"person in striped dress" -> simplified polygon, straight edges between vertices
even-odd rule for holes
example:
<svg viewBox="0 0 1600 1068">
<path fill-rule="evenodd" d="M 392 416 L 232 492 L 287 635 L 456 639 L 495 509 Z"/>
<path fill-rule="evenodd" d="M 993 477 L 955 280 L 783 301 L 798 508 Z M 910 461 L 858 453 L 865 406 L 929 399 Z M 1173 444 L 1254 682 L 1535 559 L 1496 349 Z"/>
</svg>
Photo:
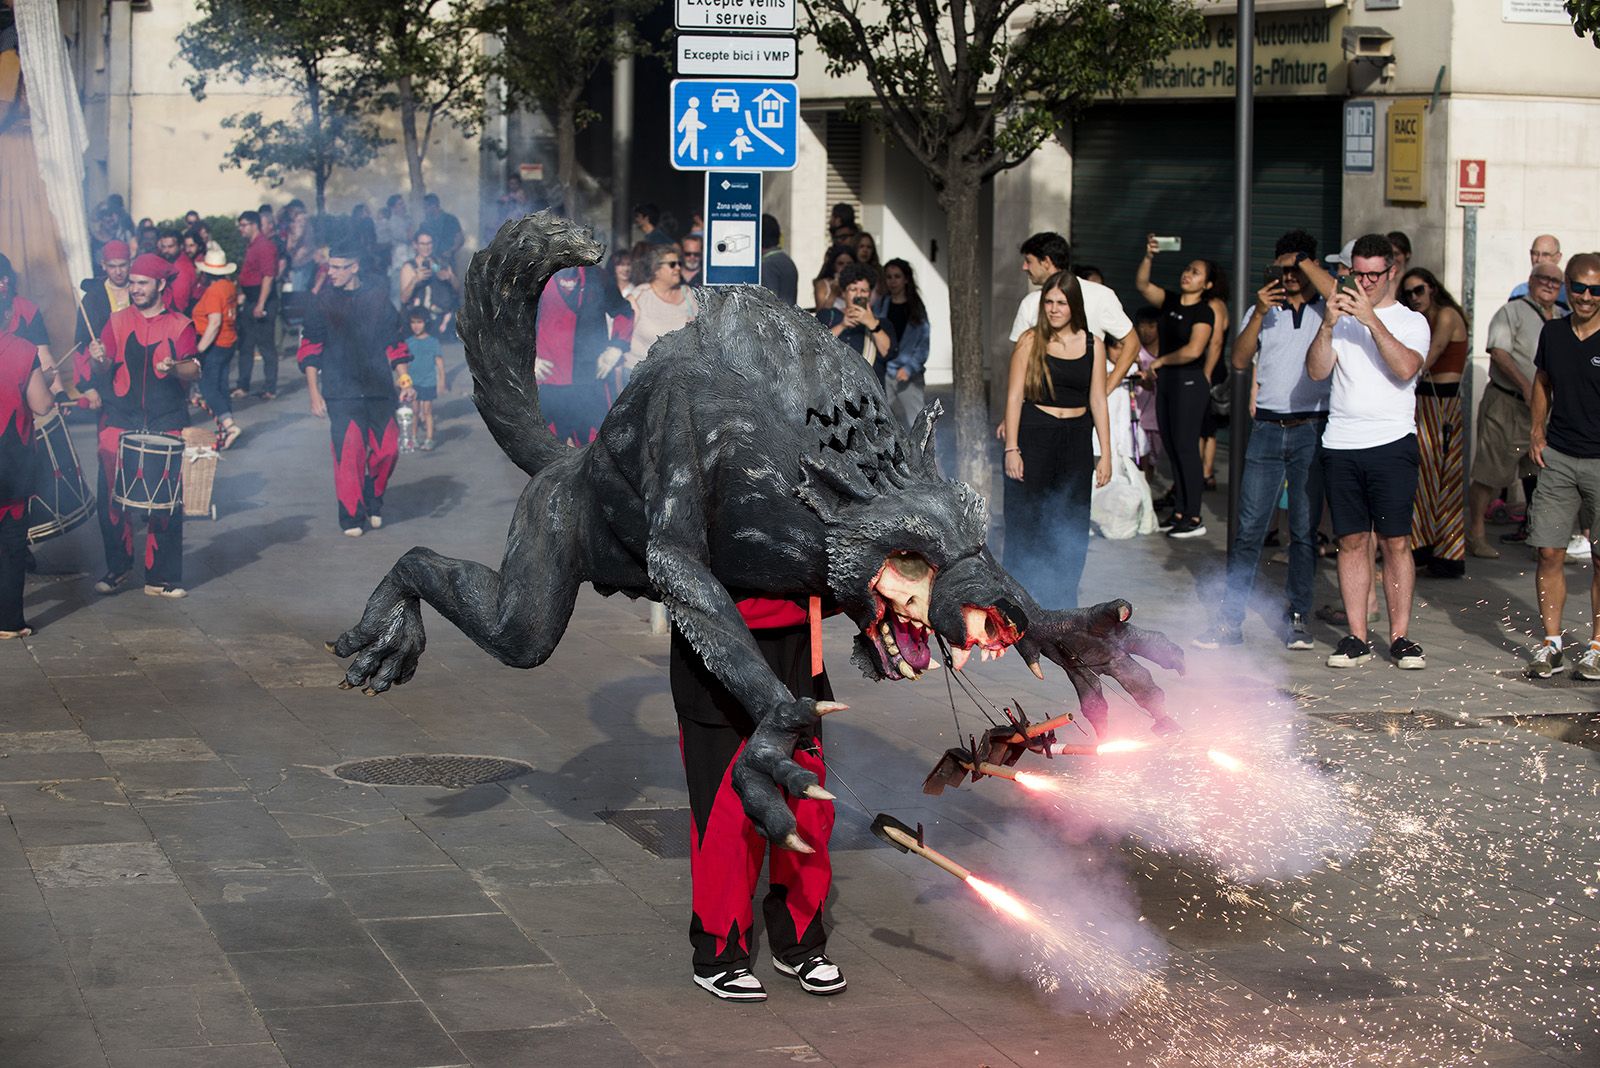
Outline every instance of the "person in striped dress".
<svg viewBox="0 0 1600 1068">
<path fill-rule="evenodd" d="M 1465 574 L 1466 529 L 1465 424 L 1460 389 L 1466 366 L 1469 343 L 1468 322 L 1458 302 L 1429 270 L 1413 267 L 1402 277 L 1400 292 L 1403 304 L 1427 318 L 1432 336 L 1416 391 L 1418 440 L 1421 464 L 1413 513 L 1412 546 L 1417 563 L 1437 578 L 1459 578 Z"/>
</svg>

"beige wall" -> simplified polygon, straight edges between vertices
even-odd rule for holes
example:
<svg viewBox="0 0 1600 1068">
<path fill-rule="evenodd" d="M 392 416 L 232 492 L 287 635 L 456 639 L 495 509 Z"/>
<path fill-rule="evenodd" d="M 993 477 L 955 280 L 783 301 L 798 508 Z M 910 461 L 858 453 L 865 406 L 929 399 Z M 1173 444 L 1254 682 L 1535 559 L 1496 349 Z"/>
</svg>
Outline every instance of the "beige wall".
<svg viewBox="0 0 1600 1068">
<path fill-rule="evenodd" d="M 105 191 L 122 191 L 134 216 L 171 217 L 191 208 L 204 214 L 231 213 L 264 201 L 280 203 L 297 196 L 311 204 L 314 192 L 308 175 L 296 175 L 277 189 L 249 180 L 242 170 L 220 168 L 234 136 L 220 124 L 227 115 L 258 109 L 269 117 L 286 116 L 291 109 L 289 101 L 256 93 L 237 83 L 213 82 L 204 101 L 196 101 L 185 86 L 190 68 L 174 56 L 173 42 L 195 15 L 192 3 L 162 3 L 130 14 L 126 3 L 114 3 L 112 45 L 102 65 L 96 57 L 89 60 L 92 84 L 86 84 L 91 120 L 91 160 L 105 160 Z M 479 157 L 477 145 L 447 125 L 437 132 L 423 170 L 429 190 L 439 193 L 446 209 L 459 217 L 471 248 L 476 247 L 479 230 Z M 376 211 L 390 193 L 410 191 L 397 120 L 391 117 L 380 126 L 396 141 L 360 172 L 336 171 L 328 189 L 328 211 L 342 214 L 363 199 Z M 98 57 L 99 45 L 90 39 L 87 55 Z M 98 32 L 96 20 L 85 20 L 85 28 Z M 91 195 L 103 194 L 91 179 Z"/>
</svg>

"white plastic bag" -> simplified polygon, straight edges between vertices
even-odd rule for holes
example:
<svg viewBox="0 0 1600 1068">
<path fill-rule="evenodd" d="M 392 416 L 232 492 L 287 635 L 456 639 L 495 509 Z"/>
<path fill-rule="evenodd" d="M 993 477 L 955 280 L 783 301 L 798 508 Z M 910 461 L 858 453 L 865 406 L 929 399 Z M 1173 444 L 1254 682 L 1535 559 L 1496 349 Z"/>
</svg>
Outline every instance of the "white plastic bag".
<svg viewBox="0 0 1600 1068">
<path fill-rule="evenodd" d="M 1146 479 L 1131 457 L 1119 454 L 1114 448 L 1112 459 L 1112 476 L 1107 485 L 1093 489 L 1091 504 L 1091 526 L 1100 536 L 1115 540 L 1128 539 L 1140 534 L 1152 534 L 1158 529 L 1154 505 Z"/>
</svg>

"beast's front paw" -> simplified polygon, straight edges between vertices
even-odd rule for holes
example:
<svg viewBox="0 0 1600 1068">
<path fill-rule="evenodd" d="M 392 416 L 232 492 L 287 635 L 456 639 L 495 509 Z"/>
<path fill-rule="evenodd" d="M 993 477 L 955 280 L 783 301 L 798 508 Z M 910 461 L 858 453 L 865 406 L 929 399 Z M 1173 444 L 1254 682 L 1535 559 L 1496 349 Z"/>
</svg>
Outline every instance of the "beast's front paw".
<svg viewBox="0 0 1600 1068">
<path fill-rule="evenodd" d="M 326 647 L 338 657 L 353 657 L 339 688 L 348 689 L 360 687 L 369 696 L 386 691 L 392 685 L 402 684 L 412 679 L 426 643 L 418 600 L 399 594 L 386 579 L 372 595 L 360 622 Z"/>
<path fill-rule="evenodd" d="M 1130 623 L 1132 605 L 1120 600 L 1081 609 L 1042 612 L 1041 618 L 1030 621 L 1030 627 L 1019 647 L 1030 667 L 1043 679 L 1038 663 L 1041 654 L 1065 669 L 1077 692 L 1083 717 L 1103 736 L 1107 721 L 1107 705 L 1100 682 L 1101 676 L 1110 676 L 1152 716 L 1154 728 L 1163 733 L 1178 728 L 1166 713 L 1164 691 L 1137 657 L 1182 674 L 1184 667 L 1184 651 L 1159 632 L 1145 630 Z"/>
<path fill-rule="evenodd" d="M 793 759 L 796 744 L 802 733 L 811 734 L 821 714 L 843 707 L 832 703 L 819 704 L 809 699 L 799 699 L 779 706 L 764 717 L 746 744 L 735 764 L 731 776 L 734 789 L 743 802 L 746 814 L 769 841 L 802 853 L 813 852 L 811 845 L 798 835 L 794 815 L 787 805 L 785 795 L 832 801 L 833 795 L 820 786 L 818 777 Z"/>
</svg>

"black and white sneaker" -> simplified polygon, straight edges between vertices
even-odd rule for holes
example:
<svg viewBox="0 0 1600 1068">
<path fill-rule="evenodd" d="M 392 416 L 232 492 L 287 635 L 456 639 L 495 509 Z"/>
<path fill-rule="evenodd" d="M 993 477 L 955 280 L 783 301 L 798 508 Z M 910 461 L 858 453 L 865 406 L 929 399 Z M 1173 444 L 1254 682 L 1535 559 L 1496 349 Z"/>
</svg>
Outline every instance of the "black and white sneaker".
<svg viewBox="0 0 1600 1068">
<path fill-rule="evenodd" d="M 108 595 L 114 593 L 128 577 L 129 572 L 124 572 L 120 574 L 113 572 L 109 572 L 94 584 L 95 592 L 104 595 Z"/>
<path fill-rule="evenodd" d="M 1167 536 L 1176 539 L 1185 539 L 1202 537 L 1206 535 L 1207 529 L 1199 519 L 1194 517 L 1187 517 L 1167 531 Z"/>
<path fill-rule="evenodd" d="M 1551 642 L 1544 642 L 1533 651 L 1527 671 L 1528 676 L 1534 678 L 1550 678 L 1554 670 L 1562 666 L 1563 651 Z"/>
<path fill-rule="evenodd" d="M 709 976 L 693 975 L 694 983 L 720 999 L 753 1002 L 766 1000 L 767 994 L 759 979 L 748 968 L 740 967 L 717 973 Z"/>
<path fill-rule="evenodd" d="M 1334 652 L 1327 657 L 1327 666 L 1331 668 L 1351 668 L 1370 661 L 1373 655 L 1371 647 L 1368 643 L 1352 635 L 1346 635 L 1337 645 Z"/>
<path fill-rule="evenodd" d="M 806 992 L 820 996 L 837 994 L 845 989 L 846 981 L 840 969 L 824 953 L 818 953 L 795 965 L 791 965 L 774 956 L 773 967 L 781 974 L 796 978 Z"/>
<path fill-rule="evenodd" d="M 1394 639 L 1390 649 L 1390 655 L 1398 668 L 1410 670 L 1419 670 L 1425 667 L 1425 654 L 1419 645 L 1403 635 Z"/>
<path fill-rule="evenodd" d="M 1176 513 L 1170 511 L 1159 517 L 1157 529 L 1162 532 L 1170 531 L 1178 523 L 1178 518 Z"/>
<path fill-rule="evenodd" d="M 1285 642 L 1286 649 L 1296 651 L 1307 651 L 1313 649 L 1314 645 L 1310 630 L 1309 624 L 1305 616 L 1299 613 L 1291 613 L 1289 623 L 1289 632 Z"/>
</svg>

